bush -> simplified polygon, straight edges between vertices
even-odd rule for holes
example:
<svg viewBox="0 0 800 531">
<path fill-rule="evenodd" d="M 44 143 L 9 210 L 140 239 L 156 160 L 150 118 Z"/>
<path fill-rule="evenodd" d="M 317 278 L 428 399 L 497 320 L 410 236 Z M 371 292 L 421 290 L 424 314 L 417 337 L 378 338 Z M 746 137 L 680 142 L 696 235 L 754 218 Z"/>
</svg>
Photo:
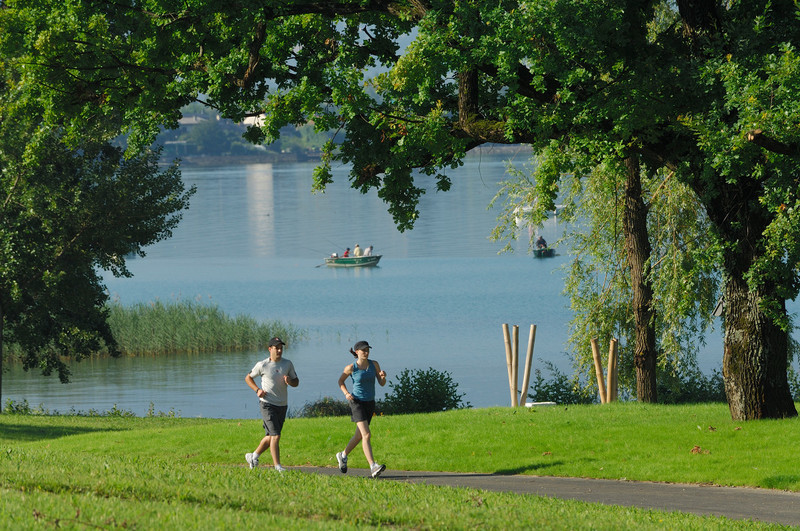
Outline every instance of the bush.
<svg viewBox="0 0 800 531">
<path fill-rule="evenodd" d="M 794 401 L 800 401 L 800 373 L 790 364 L 788 371 L 788 379 L 791 395 Z"/>
<path fill-rule="evenodd" d="M 726 402 L 723 378 L 718 370 L 713 370 L 710 376 L 705 376 L 700 370 L 688 368 L 679 373 L 658 372 L 657 383 L 658 403 L 675 404 L 721 402 Z M 588 404 L 598 402 L 596 387 L 582 384 L 575 377 L 571 379 L 548 362 L 544 363 L 551 375 L 551 380 L 545 380 L 540 370 L 536 370 L 529 398 L 536 402 L 551 401 L 560 404 Z M 790 387 L 792 384 L 792 372 L 790 371 Z"/>
<path fill-rule="evenodd" d="M 349 416 L 351 412 L 349 405 L 345 400 L 337 400 L 330 397 L 325 397 L 315 402 L 306 403 L 297 414 L 298 417 L 304 417 L 308 418 L 319 417 L 342 416 Z"/>
<path fill-rule="evenodd" d="M 472 407 L 469 403 L 462 400 L 464 395 L 457 392 L 458 383 L 453 382 L 451 375 L 447 371 L 441 372 L 429 367 L 428 371 L 404 369 L 397 378 L 397 382 L 390 382 L 389 385 L 392 390 L 385 398 L 376 405 L 376 409 L 385 414 L 401 414 L 431 412 Z"/>
<path fill-rule="evenodd" d="M 706 376 L 698 369 L 686 370 L 682 373 L 659 373 L 657 379 L 657 386 L 658 402 L 667 404 L 702 403 L 711 402 L 727 402 L 722 375 L 718 370 L 713 370 L 710 376 Z"/>
<path fill-rule="evenodd" d="M 51 411 L 45 408 L 41 404 L 36 407 L 31 407 L 26 399 L 19 401 L 15 401 L 11 399 L 7 399 L 3 410 L 4 414 L 15 415 L 56 416 L 63 415 L 74 416 L 97 417 L 133 417 L 137 416 L 131 411 L 118 409 L 115 403 L 111 410 L 105 411 L 100 411 L 93 409 L 86 411 L 78 411 L 73 408 L 66 413 L 62 413 L 56 410 Z"/>
<path fill-rule="evenodd" d="M 576 404 L 591 404 L 596 402 L 597 398 L 593 392 L 588 388 L 581 385 L 579 381 L 570 379 L 550 362 L 543 362 L 553 378 L 547 381 L 543 378 L 541 370 L 537 369 L 534 372 L 534 379 L 532 385 L 532 392 L 528 396 L 533 402 L 554 402 L 561 405 Z"/>
</svg>

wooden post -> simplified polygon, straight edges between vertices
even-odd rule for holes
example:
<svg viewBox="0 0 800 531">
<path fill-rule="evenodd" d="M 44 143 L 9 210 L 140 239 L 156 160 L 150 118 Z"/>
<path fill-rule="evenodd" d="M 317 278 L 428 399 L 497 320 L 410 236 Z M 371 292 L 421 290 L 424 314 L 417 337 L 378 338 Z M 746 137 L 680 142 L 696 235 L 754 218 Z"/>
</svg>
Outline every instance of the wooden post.
<svg viewBox="0 0 800 531">
<path fill-rule="evenodd" d="M 607 398 L 608 402 L 617 401 L 618 395 L 618 339 L 612 338 L 610 342 L 607 375 Z"/>
<path fill-rule="evenodd" d="M 598 346 L 597 342 L 597 338 L 592 338 L 591 343 L 594 363 L 598 385 L 601 403 L 607 403 L 606 392 L 606 386 L 604 381 L 602 365 Z"/>
<path fill-rule="evenodd" d="M 512 378 L 513 382 L 511 390 L 512 407 L 518 406 L 518 390 L 519 382 L 518 378 L 519 358 L 519 326 L 515 324 L 512 328 Z"/>
<path fill-rule="evenodd" d="M 528 345 L 526 355 L 526 360 L 523 378 L 522 388 L 519 401 L 520 405 L 525 406 L 527 403 L 527 397 L 530 378 L 530 373 L 532 365 L 532 361 L 535 339 L 536 329 L 536 325 L 532 324 L 530 328 Z"/>
<path fill-rule="evenodd" d="M 511 395 L 511 399 L 512 407 L 515 397 L 515 387 L 512 383 L 512 351 L 510 335 L 509 331 L 508 324 L 504 323 L 502 326 L 503 330 L 505 345 L 506 357 L 508 376 L 509 386 Z"/>
</svg>

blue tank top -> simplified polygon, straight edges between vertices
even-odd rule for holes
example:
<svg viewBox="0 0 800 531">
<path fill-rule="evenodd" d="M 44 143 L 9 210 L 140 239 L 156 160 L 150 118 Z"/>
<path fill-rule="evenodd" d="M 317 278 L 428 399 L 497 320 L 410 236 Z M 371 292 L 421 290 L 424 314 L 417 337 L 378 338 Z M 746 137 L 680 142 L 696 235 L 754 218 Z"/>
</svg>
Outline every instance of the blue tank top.
<svg viewBox="0 0 800 531">
<path fill-rule="evenodd" d="M 359 369 L 356 362 L 354 362 L 351 376 L 353 383 L 353 389 L 352 393 L 359 401 L 370 401 L 374 400 L 375 394 L 375 388 L 376 372 L 372 361 L 368 360 L 369 364 L 366 370 Z"/>
</svg>

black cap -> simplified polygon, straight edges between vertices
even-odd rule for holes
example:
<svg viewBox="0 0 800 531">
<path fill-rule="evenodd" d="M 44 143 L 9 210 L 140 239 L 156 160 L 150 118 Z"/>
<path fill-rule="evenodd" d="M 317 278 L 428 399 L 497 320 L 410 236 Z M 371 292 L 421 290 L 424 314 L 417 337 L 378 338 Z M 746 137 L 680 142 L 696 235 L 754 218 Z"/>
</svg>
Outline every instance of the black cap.
<svg viewBox="0 0 800 531">
<path fill-rule="evenodd" d="M 354 345 L 353 350 L 362 350 L 371 349 L 371 347 L 368 343 L 367 341 L 359 341 Z"/>
<path fill-rule="evenodd" d="M 271 347 L 279 345 L 285 345 L 285 343 L 278 337 L 274 337 L 272 338 L 271 338 L 268 344 L 268 347 Z"/>
</svg>

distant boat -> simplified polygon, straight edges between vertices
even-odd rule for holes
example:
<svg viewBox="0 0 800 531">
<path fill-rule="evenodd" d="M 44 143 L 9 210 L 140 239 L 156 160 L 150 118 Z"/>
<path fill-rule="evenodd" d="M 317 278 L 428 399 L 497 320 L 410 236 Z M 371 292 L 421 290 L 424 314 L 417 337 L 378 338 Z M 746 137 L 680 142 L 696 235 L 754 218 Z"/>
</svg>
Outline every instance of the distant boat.
<svg viewBox="0 0 800 531">
<path fill-rule="evenodd" d="M 346 257 L 331 257 L 325 258 L 325 265 L 329 267 L 368 267 L 377 265 L 382 255 L 370 255 L 372 256 Z"/>
<path fill-rule="evenodd" d="M 555 248 L 541 248 L 533 250 L 533 255 L 535 258 L 554 257 L 555 255 Z"/>
</svg>

